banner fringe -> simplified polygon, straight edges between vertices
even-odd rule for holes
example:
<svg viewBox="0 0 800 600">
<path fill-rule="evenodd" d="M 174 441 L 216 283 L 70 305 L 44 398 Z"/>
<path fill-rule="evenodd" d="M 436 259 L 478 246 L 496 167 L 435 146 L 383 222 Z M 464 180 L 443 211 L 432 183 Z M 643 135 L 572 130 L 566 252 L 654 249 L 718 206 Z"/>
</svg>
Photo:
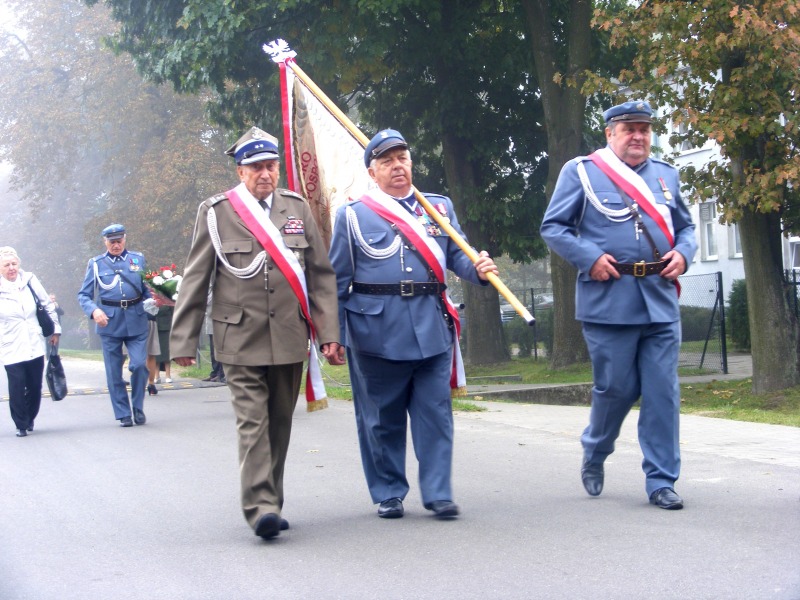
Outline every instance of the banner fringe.
<svg viewBox="0 0 800 600">
<path fill-rule="evenodd" d="M 451 388 L 451 398 L 459 398 L 467 396 L 467 386 L 460 386 L 455 388 Z"/>
<path fill-rule="evenodd" d="M 326 397 L 321 399 L 314 400 L 306 403 L 307 412 L 313 412 L 324 409 L 328 408 L 328 401 Z"/>
</svg>

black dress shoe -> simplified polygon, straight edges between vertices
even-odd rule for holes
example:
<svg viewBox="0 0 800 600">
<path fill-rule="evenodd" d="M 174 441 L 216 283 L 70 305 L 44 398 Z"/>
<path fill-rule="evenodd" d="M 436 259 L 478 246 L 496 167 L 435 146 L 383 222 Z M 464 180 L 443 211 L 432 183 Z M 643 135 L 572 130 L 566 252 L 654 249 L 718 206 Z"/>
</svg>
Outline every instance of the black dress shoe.
<svg viewBox="0 0 800 600">
<path fill-rule="evenodd" d="M 671 488 L 667 487 L 663 487 L 653 492 L 650 496 L 650 503 L 660 508 L 671 510 L 678 510 L 683 508 L 683 501 L 679 495 Z"/>
<path fill-rule="evenodd" d="M 155 384 L 149 384 L 147 385 L 147 389 L 148 395 L 154 396 L 153 395 L 158 395 L 158 390 Z"/>
<path fill-rule="evenodd" d="M 286 519 L 282 518 L 280 520 L 280 531 L 284 531 L 289 529 L 289 523 Z"/>
<path fill-rule="evenodd" d="M 142 425 L 146 423 L 146 417 L 143 411 L 139 409 L 133 409 L 134 417 L 134 422 L 138 425 Z"/>
<path fill-rule="evenodd" d="M 131 417 L 127 416 L 120 419 L 119 418 L 120 426 L 123 427 L 132 427 L 133 423 Z"/>
<path fill-rule="evenodd" d="M 404 510 L 401 498 L 390 498 L 392 499 L 385 500 L 380 503 L 378 510 L 378 516 L 382 518 L 392 519 L 393 518 L 401 518 L 404 514 Z"/>
<path fill-rule="evenodd" d="M 440 500 L 425 504 L 425 508 L 434 512 L 434 516 L 438 518 L 452 518 L 457 516 L 460 511 L 458 506 L 454 502 L 447 500 Z"/>
<path fill-rule="evenodd" d="M 16 436 L 19 437 L 25 437 L 27 436 L 27 432 L 26 429 L 17 429 L 16 432 Z"/>
<path fill-rule="evenodd" d="M 270 539 L 279 535 L 282 525 L 280 517 L 274 513 L 268 513 L 261 516 L 258 521 L 255 530 L 255 535 L 256 535 L 264 539 Z"/>
<path fill-rule="evenodd" d="M 604 469 L 603 464 L 595 464 L 584 462 L 581 469 L 581 476 L 584 487 L 588 494 L 592 496 L 599 496 L 602 492 L 604 481 Z"/>
</svg>

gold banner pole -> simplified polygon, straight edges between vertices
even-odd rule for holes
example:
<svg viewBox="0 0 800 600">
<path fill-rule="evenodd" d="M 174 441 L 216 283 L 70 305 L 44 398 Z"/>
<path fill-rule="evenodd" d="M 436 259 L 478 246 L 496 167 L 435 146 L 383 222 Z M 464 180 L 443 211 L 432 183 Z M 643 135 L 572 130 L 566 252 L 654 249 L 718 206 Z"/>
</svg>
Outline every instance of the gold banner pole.
<svg viewBox="0 0 800 600">
<path fill-rule="evenodd" d="M 358 128 L 326 95 L 293 60 L 293 55 L 276 58 L 272 47 L 265 45 L 264 50 L 267 54 L 272 54 L 274 62 L 284 62 L 311 92 L 363 147 L 368 146 L 369 140 Z M 474 263 L 479 259 L 479 255 L 451 225 L 448 220 L 441 216 L 424 196 L 415 187 L 414 192 L 417 200 L 426 211 L 470 259 Z M 528 310 L 500 279 L 496 274 L 486 273 L 487 279 L 529 325 L 534 325 L 535 319 Z"/>
</svg>

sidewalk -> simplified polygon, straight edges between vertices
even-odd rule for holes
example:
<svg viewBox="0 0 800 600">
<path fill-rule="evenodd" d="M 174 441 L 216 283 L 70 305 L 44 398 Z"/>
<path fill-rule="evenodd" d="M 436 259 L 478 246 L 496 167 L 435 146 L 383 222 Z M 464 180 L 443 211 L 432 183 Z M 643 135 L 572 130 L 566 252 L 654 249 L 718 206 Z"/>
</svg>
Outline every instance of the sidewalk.
<svg viewBox="0 0 800 600">
<path fill-rule="evenodd" d="M 547 397 L 541 395 L 536 401 L 553 404 L 585 404 L 585 398 L 591 386 L 590 382 L 583 384 L 522 384 L 510 383 L 494 385 L 490 383 L 472 383 L 468 380 L 468 395 L 473 396 L 490 396 L 502 393 L 512 398 L 520 395 L 524 397 L 527 390 L 559 390 L 554 399 L 559 400 L 566 394 L 567 400 L 547 402 Z M 62 361 L 66 372 L 70 395 L 107 393 L 104 367 L 103 362 L 63 357 Z M 729 374 L 717 373 L 698 376 L 680 377 L 681 383 L 696 383 L 717 380 L 734 380 L 752 377 L 752 360 L 750 354 L 731 354 L 728 359 Z M 175 378 L 173 384 L 158 384 L 160 390 L 168 390 L 218 386 L 219 384 L 203 382 L 193 379 Z M 0 368 L 0 401 L 8 401 L 8 391 L 5 370 Z M 572 396 L 578 397 L 578 401 L 566 401 Z M 45 386 L 45 397 L 49 397 Z"/>
</svg>

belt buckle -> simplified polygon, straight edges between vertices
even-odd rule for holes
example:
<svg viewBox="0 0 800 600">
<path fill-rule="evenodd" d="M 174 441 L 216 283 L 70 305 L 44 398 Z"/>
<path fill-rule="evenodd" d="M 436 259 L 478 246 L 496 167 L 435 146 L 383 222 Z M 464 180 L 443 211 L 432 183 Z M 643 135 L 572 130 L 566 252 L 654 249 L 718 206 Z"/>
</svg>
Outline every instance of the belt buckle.
<svg viewBox="0 0 800 600">
<path fill-rule="evenodd" d="M 641 261 L 633 264 L 633 275 L 636 277 L 644 277 L 646 274 L 646 265 L 645 261 Z"/>
<path fill-rule="evenodd" d="M 129 301 L 124 299 L 122 300 L 120 300 L 120 308 L 123 308 L 121 309 L 126 310 L 127 309 L 129 305 Z"/>
<path fill-rule="evenodd" d="M 414 297 L 414 280 L 402 280 L 399 282 L 400 290 L 400 297 Z"/>
</svg>

